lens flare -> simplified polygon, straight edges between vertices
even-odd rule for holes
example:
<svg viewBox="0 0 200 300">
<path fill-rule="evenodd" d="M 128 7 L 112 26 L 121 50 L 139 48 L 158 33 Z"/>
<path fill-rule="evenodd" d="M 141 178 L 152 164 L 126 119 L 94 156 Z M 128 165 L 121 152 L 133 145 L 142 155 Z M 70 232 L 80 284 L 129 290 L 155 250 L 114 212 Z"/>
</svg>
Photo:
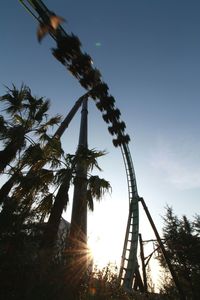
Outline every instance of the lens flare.
<svg viewBox="0 0 200 300">
<path fill-rule="evenodd" d="M 101 47 L 102 44 L 100 42 L 96 42 L 95 45 L 97 47 Z"/>
</svg>

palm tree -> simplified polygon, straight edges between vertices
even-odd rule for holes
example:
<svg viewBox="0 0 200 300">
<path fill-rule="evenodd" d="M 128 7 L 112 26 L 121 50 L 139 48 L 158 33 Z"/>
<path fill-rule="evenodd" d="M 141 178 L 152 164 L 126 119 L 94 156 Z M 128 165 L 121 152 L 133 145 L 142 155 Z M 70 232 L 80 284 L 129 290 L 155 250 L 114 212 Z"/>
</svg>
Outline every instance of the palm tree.
<svg viewBox="0 0 200 300">
<path fill-rule="evenodd" d="M 4 215 L 9 222 L 9 217 L 15 214 L 17 219 L 17 214 L 21 213 L 20 219 L 27 214 L 22 213 L 22 209 L 27 213 L 33 202 L 35 194 L 45 189 L 52 179 L 52 178 L 49 170 L 41 170 L 45 163 L 51 161 L 52 166 L 58 165 L 57 161 L 62 153 L 59 140 L 50 138 L 47 134 L 48 128 L 58 123 L 61 117 L 57 116 L 49 119 L 47 117 L 47 111 L 49 107 L 49 101 L 40 98 L 38 99 L 32 96 L 29 88 L 23 85 L 19 91 L 15 86 L 8 90 L 7 94 L 1 97 L 1 101 L 7 104 L 5 111 L 8 117 L 6 120 L 1 116 L 0 120 L 1 134 L 1 139 L 4 143 L 5 147 L 0 154 L 0 169 L 1 173 L 8 165 L 7 173 L 11 175 L 7 182 L 0 188 L 0 202 L 2 206 L 0 214 L 0 223 L 4 222 Z M 30 170 L 30 166 L 32 170 L 27 177 L 23 175 L 24 171 Z M 47 142 L 49 146 L 45 148 L 41 146 Z M 36 174 L 33 170 L 37 170 L 39 167 L 40 171 Z M 33 138 L 40 141 L 41 147 Z M 11 197 L 8 196 L 12 190 Z M 29 148 L 27 143 L 30 143 Z"/>
<path fill-rule="evenodd" d="M 73 107 L 56 131 L 51 139 L 45 132 L 40 138 L 46 142 L 43 148 L 40 148 L 40 145 L 38 144 L 35 145 L 26 150 L 25 154 L 22 159 L 30 166 L 30 168 L 24 180 L 25 182 L 31 178 L 31 180 L 37 177 L 37 172 L 39 172 L 44 165 L 48 163 L 51 168 L 59 168 L 61 163 L 60 158 L 63 152 L 61 145 L 60 138 L 68 126 L 70 122 L 80 106 L 84 99 L 88 97 L 89 92 L 82 96 L 78 99 Z M 23 194 L 27 194 L 26 187 L 22 182 L 16 189 L 17 191 L 16 195 L 21 198 Z M 33 194 L 34 191 L 38 192 L 37 180 L 36 181 L 35 189 L 34 190 L 34 184 L 31 190 Z M 45 201 L 50 199 L 48 195 L 44 197 Z M 41 135 L 43 132 L 43 127 L 40 131 Z M 43 185 L 43 181 L 39 181 L 40 184 Z M 26 206 L 27 208 L 27 203 L 25 200 Z M 43 207 L 41 205 L 40 209 Z M 31 208 L 31 205 L 28 206 Z M 29 200 L 31 199 L 30 196 Z"/>
<path fill-rule="evenodd" d="M 21 87 L 18 91 L 14 85 L 12 89 L 8 89 L 8 93 L 1 97 L 1 101 L 6 103 L 7 107 L 6 106 L 5 112 L 12 118 L 8 121 L 6 121 L 1 118 L 1 126 L 3 129 L 1 132 L 1 138 L 5 146 L 3 150 L 0 153 L 0 172 L 3 172 L 6 167 L 14 160 L 16 156 L 26 145 L 27 141 L 32 142 L 32 139 L 26 135 L 32 132 L 39 134 L 45 133 L 49 125 L 51 126 L 57 124 L 61 118 L 58 116 L 52 119 L 47 122 L 43 122 L 44 118 L 47 116 L 47 112 L 49 108 L 49 101 L 42 98 L 37 99 L 32 96 L 29 88 L 23 85 Z"/>
<path fill-rule="evenodd" d="M 91 176 L 90 172 L 95 167 L 101 170 L 97 162 L 97 158 L 103 155 L 105 152 L 100 152 L 93 150 L 88 150 L 87 148 L 79 146 L 78 150 L 75 157 L 77 158 L 76 167 L 73 180 L 74 188 L 74 195 L 70 228 L 69 235 L 67 239 L 66 247 L 65 252 L 66 263 L 67 263 L 68 274 L 73 280 L 73 289 L 80 285 L 80 281 L 81 282 L 88 266 L 88 250 L 86 236 L 87 208 L 94 210 L 94 206 L 93 199 L 100 200 L 106 191 L 110 191 L 110 184 L 106 180 L 102 179 L 97 176 Z"/>
<path fill-rule="evenodd" d="M 97 162 L 97 158 L 105 154 L 105 153 L 101 151 L 91 150 L 87 150 L 82 148 L 74 155 L 67 155 L 66 160 L 66 168 L 58 171 L 55 177 L 55 183 L 60 186 L 56 195 L 54 202 L 51 208 L 49 217 L 46 228 L 45 230 L 41 247 L 44 248 L 48 248 L 52 247 L 55 243 L 59 225 L 63 211 L 69 200 L 68 194 L 71 183 L 76 184 L 75 181 L 77 180 L 76 175 L 76 168 L 77 164 L 87 168 L 88 170 L 92 170 L 95 167 L 100 170 L 99 166 Z M 94 207 L 93 198 L 100 200 L 103 196 L 105 192 L 110 190 L 110 184 L 105 179 L 101 179 L 97 176 L 93 176 L 89 175 L 87 182 L 87 196 L 85 200 L 88 204 L 88 206 L 92 211 Z M 71 226 L 71 236 L 72 238 L 73 226 L 77 229 L 78 222 L 73 215 L 72 217 Z M 80 208 L 80 215 L 81 213 L 81 206 Z M 83 183 L 84 179 L 80 182 Z"/>
<path fill-rule="evenodd" d="M 74 163 L 72 160 L 71 163 L 65 168 L 58 171 L 54 179 L 55 184 L 59 186 L 56 196 L 54 196 L 54 201 L 51 206 L 49 212 L 49 216 L 47 224 L 44 233 L 41 245 L 41 249 L 45 249 L 52 248 L 55 244 L 56 239 L 60 222 L 64 208 L 68 205 L 69 198 L 68 194 L 71 182 L 73 178 L 74 167 Z M 43 203 L 44 199 L 42 199 L 41 203 Z M 69 160 L 72 157 L 68 157 Z"/>
<path fill-rule="evenodd" d="M 77 111 L 81 104 L 83 100 L 88 97 L 89 93 L 88 92 L 77 100 L 74 106 L 58 128 L 52 138 L 47 135 L 46 133 L 48 126 L 51 126 L 57 118 L 52 118 L 39 128 L 38 133 L 40 140 L 40 145 L 39 143 L 31 145 L 23 152 L 19 159 L 20 162 L 16 168 L 12 168 L 12 174 L 8 182 L 4 185 L 0 191 L 1 199 L 7 199 L 7 196 L 13 187 L 15 187 L 14 192 L 12 199 L 16 205 L 9 206 L 9 213 L 6 207 L 3 206 L 3 210 L 0 214 L 0 220 L 3 215 L 8 214 L 12 215 L 14 213 L 13 208 L 16 209 L 17 205 L 20 210 L 21 215 L 20 222 L 23 220 L 22 215 L 25 219 L 28 216 L 32 209 L 32 204 L 35 202 L 37 193 L 40 191 L 43 186 L 46 187 L 44 198 L 46 204 L 51 199 L 50 195 L 48 198 L 48 188 L 45 184 L 44 177 L 43 175 L 43 180 L 38 180 L 40 177 L 36 175 L 41 173 L 40 171 L 45 164 L 54 169 L 60 167 L 60 158 L 63 153 L 60 141 L 60 138 L 68 126 L 71 120 Z M 40 205 L 40 212 L 45 205 Z M 27 188 L 30 182 L 31 182 L 31 189 Z M 22 176 L 23 169 L 27 172 Z M 2 122 L 4 126 L 4 119 Z M 23 210 L 25 213 L 21 214 Z M 51 183 L 48 181 L 49 185 Z M 43 216 L 46 214 L 44 212 Z M 44 172 L 42 173 L 44 176 Z M 49 175 L 50 173 L 45 175 Z"/>
<path fill-rule="evenodd" d="M 14 212 L 13 208 L 20 210 L 22 215 L 22 207 L 25 207 L 26 213 L 28 207 L 31 208 L 31 204 L 35 201 L 36 194 L 42 191 L 46 193 L 48 189 L 48 184 L 50 184 L 53 179 L 53 172 L 49 170 L 42 168 L 45 164 L 49 162 L 49 166 L 53 167 L 57 167 L 60 165 L 60 161 L 58 159 L 60 155 L 60 151 L 59 148 L 56 154 L 56 148 L 52 146 L 52 154 L 49 149 L 45 149 L 41 148 L 39 144 L 35 144 L 28 147 L 16 161 L 15 167 L 11 167 L 8 173 L 10 177 L 6 183 L 1 187 L 0 192 L 0 204 L 2 204 L 0 215 L 0 222 L 3 215 L 12 215 Z M 13 196 L 10 198 L 10 202 L 13 201 L 13 205 L 9 207 L 5 204 L 10 193 Z M 28 206 L 27 199 L 31 201 Z"/>
<path fill-rule="evenodd" d="M 21 176 L 20 181 L 20 185 L 15 188 L 11 193 L 11 195 L 6 197 L 4 200 L 2 209 L 0 215 L 0 224 L 1 232 L 14 232 L 20 230 L 23 223 L 27 222 L 31 218 L 36 219 L 32 214 L 32 209 L 33 205 L 37 202 L 37 199 L 43 195 L 43 197 L 49 193 L 49 187 L 52 182 L 54 178 L 54 175 L 52 171 L 47 169 L 42 169 L 34 174 L 27 176 Z"/>
<path fill-rule="evenodd" d="M 35 99 L 31 94 L 30 89 L 24 86 L 18 91 L 14 86 L 10 91 L 0 99 L 8 104 L 6 110 L 7 114 L 12 114 L 9 123 L 1 116 L 0 123 L 3 140 L 8 140 L 8 132 L 11 128 L 15 128 L 20 125 L 24 130 L 22 137 L 25 147 L 24 151 L 19 145 L 15 150 L 19 155 L 9 159 L 16 165 L 11 167 L 9 171 L 11 175 L 9 179 L 2 187 L 0 191 L 3 206 L 0 215 L 0 224 L 6 228 L 5 223 L 7 222 L 7 228 L 19 228 L 26 221 L 33 217 L 36 211 L 40 211 L 41 220 L 44 220 L 45 215 L 50 214 L 43 241 L 43 245 L 52 244 L 55 240 L 59 224 L 63 210 L 68 201 L 68 191 L 72 181 L 76 184 L 77 179 L 75 176 L 76 165 L 78 164 L 91 171 L 95 165 L 99 169 L 96 159 L 105 153 L 92 150 L 80 149 L 75 156 L 68 157 L 71 161 L 66 163 L 66 168 L 58 172 L 54 168 L 60 168 L 61 160 L 63 153 L 60 141 L 60 137 L 68 125 L 68 123 L 72 116 L 63 122 L 52 138 L 47 135 L 48 127 L 58 123 L 59 117 L 47 119 L 43 123 L 43 118 L 46 114 L 48 109 L 48 102 L 43 101 L 43 98 Z M 100 199 L 102 194 L 106 189 L 106 181 L 97 177 L 93 178 L 90 174 L 86 183 L 87 192 L 85 200 L 88 204 L 90 208 L 94 208 L 93 201 L 93 197 Z M 71 236 L 73 236 L 74 227 L 78 225 L 78 220 L 77 216 L 72 216 Z M 102 94 L 106 93 L 107 89 L 106 85 L 102 85 L 97 88 Z M 50 190 L 50 186 L 55 187 L 55 185 L 59 187 L 56 197 Z M 39 142 L 33 140 L 35 133 L 37 134 Z M 48 166 L 54 170 L 43 168 L 46 163 Z M 27 148 L 27 140 L 31 143 Z M 14 138 L 9 140 L 11 144 Z M 107 189 L 109 189 L 109 183 L 107 183 Z M 83 98 L 89 95 L 88 92 Z M 79 107 L 82 100 L 81 100 L 77 107 Z M 57 173 L 56 180 L 54 174 Z"/>
<path fill-rule="evenodd" d="M 87 149 L 83 147 L 79 147 L 77 154 L 77 165 L 76 174 L 74 180 L 73 179 L 74 185 L 74 191 L 77 192 L 77 195 L 74 194 L 74 200 L 77 196 L 80 201 L 73 201 L 72 216 L 71 220 L 70 233 L 69 238 L 70 242 L 69 246 L 73 248 L 77 246 L 80 242 L 85 243 L 86 241 L 86 217 L 84 214 L 85 208 L 88 202 L 90 208 L 94 207 L 93 206 L 93 202 L 91 202 L 92 196 L 100 200 L 103 192 L 109 190 L 110 186 L 108 182 L 104 180 L 92 180 L 90 173 L 94 167 L 101 171 L 96 159 L 105 154 L 105 152 Z M 97 185 L 95 187 L 94 181 Z M 106 182 L 107 184 L 107 190 L 106 187 Z"/>
</svg>

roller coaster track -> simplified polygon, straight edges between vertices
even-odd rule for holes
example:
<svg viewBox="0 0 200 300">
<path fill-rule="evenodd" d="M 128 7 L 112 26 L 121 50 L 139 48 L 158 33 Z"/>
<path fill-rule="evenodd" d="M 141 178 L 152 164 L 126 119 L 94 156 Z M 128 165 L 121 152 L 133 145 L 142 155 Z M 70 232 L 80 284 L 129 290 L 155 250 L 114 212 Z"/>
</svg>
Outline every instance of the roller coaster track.
<svg viewBox="0 0 200 300">
<path fill-rule="evenodd" d="M 135 274 L 135 270 L 137 266 L 137 248 L 138 244 L 139 224 L 139 213 L 138 202 L 139 196 L 138 196 L 136 180 L 133 164 L 129 148 L 127 144 L 123 144 L 121 147 L 121 150 L 123 158 L 126 171 L 127 181 L 128 186 L 129 206 L 129 212 L 127 225 L 123 250 L 122 255 L 120 270 L 119 276 L 122 281 L 123 286 L 128 290 L 132 289 L 133 282 Z"/>
<path fill-rule="evenodd" d="M 122 285 L 128 290 L 132 289 L 133 282 L 137 265 L 137 251 L 138 241 L 139 219 L 138 201 L 139 199 L 137 188 L 136 179 L 133 164 L 129 148 L 127 142 L 122 141 L 120 145 L 125 167 L 127 179 L 128 188 L 129 206 L 129 212 L 124 244 L 122 256 L 119 276 L 122 282 Z M 39 22 L 44 24 L 49 22 L 49 19 L 52 14 L 44 4 L 41 0 L 19 0 L 20 2 L 31 15 Z M 59 25 L 56 32 L 50 31 L 49 33 L 56 42 L 59 36 L 68 36 L 64 29 Z M 27 2 L 27 4 L 24 3 Z"/>
</svg>

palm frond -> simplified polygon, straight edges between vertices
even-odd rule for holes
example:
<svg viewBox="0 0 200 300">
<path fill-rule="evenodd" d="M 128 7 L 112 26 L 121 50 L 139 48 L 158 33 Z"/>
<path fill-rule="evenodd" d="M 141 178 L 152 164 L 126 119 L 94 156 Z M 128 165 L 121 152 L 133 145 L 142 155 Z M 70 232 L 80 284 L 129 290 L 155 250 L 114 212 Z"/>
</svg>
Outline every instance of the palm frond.
<svg viewBox="0 0 200 300">
<path fill-rule="evenodd" d="M 54 137 L 49 137 L 49 135 L 47 139 L 48 143 L 45 147 L 45 150 L 48 157 L 55 158 L 60 158 L 64 153 L 60 139 L 58 139 Z"/>
<path fill-rule="evenodd" d="M 11 89 L 7 87 L 7 91 L 8 93 L 4 95 L 0 98 L 0 100 L 6 103 L 6 106 L 5 111 L 12 116 L 16 113 L 22 111 L 24 107 L 24 100 L 26 100 L 27 93 L 30 92 L 30 89 L 26 86 L 22 84 L 21 88 L 18 90 L 13 84 L 12 89 Z"/>
<path fill-rule="evenodd" d="M 89 210 L 94 211 L 94 203 L 92 195 L 91 190 L 87 190 L 86 199 L 87 197 L 87 202 Z"/>
<path fill-rule="evenodd" d="M 32 145 L 27 148 L 22 157 L 23 165 L 33 165 L 39 161 L 43 160 L 45 159 L 44 154 L 44 153 L 41 148 L 39 144 L 34 144 L 36 145 Z"/>
<path fill-rule="evenodd" d="M 4 139 L 6 136 L 7 130 L 8 128 L 6 127 L 8 127 L 4 118 L 1 114 L 0 116 L 0 139 Z"/>
<path fill-rule="evenodd" d="M 42 133 L 47 132 L 48 128 L 59 124 L 61 120 L 61 116 L 60 115 L 56 115 L 58 116 L 53 117 L 46 122 L 40 125 L 40 126 L 36 128 L 36 134 L 40 135 Z"/>
<path fill-rule="evenodd" d="M 97 158 L 104 156 L 107 153 L 104 151 L 98 151 L 94 149 L 90 149 L 92 150 L 83 147 L 79 147 L 78 151 L 77 152 L 76 157 L 77 163 L 78 163 L 84 167 L 87 168 L 88 171 L 92 171 L 94 167 L 98 169 L 99 171 L 103 171 L 102 170 L 99 166 L 97 160 Z"/>
<path fill-rule="evenodd" d="M 70 177 L 72 177 L 72 170 L 70 169 L 63 168 L 57 171 L 55 176 L 54 179 L 54 183 L 58 185 L 59 185 L 64 181 Z"/>
<path fill-rule="evenodd" d="M 41 201 L 37 207 L 36 210 L 38 212 L 46 215 L 50 213 L 53 203 L 54 199 L 54 195 L 51 193 L 50 193 L 46 195 Z"/>
<path fill-rule="evenodd" d="M 23 125 L 24 123 L 24 119 L 18 114 L 14 114 L 13 119 L 14 123 L 17 124 Z"/>
<path fill-rule="evenodd" d="M 111 186 L 109 182 L 104 179 L 99 177 L 100 176 L 90 176 L 90 178 L 88 180 L 88 190 L 90 190 L 91 194 L 91 196 L 97 199 L 97 200 L 101 200 L 103 196 L 104 196 L 106 192 L 111 192 Z"/>
</svg>

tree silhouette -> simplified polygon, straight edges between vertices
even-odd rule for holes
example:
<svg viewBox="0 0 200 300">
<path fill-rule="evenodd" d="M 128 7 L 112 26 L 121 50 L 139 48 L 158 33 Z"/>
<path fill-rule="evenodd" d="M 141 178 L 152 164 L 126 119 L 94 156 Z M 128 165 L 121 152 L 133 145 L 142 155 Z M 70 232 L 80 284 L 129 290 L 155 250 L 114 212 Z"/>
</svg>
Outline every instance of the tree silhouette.
<svg viewBox="0 0 200 300">
<path fill-rule="evenodd" d="M 166 207 L 166 213 L 163 219 L 164 219 L 163 235 L 166 242 L 166 250 L 174 269 L 177 274 L 183 290 L 188 299 L 198 299 L 200 295 L 199 283 L 200 277 L 200 260 L 198 254 L 200 250 L 200 237 L 197 231 L 195 226 L 198 222 L 199 216 L 196 216 L 194 222 L 189 221 L 187 217 L 178 218 L 174 213 L 171 207 Z M 169 279 L 168 282 L 162 282 L 162 286 L 163 292 L 169 294 L 171 298 L 169 299 L 174 299 L 178 298 L 171 279 Z M 165 270 L 166 273 L 167 271 L 165 262 L 162 257 L 163 256 L 159 256 L 159 261 L 161 265 Z"/>
<path fill-rule="evenodd" d="M 0 172 L 3 172 L 6 167 L 26 145 L 27 141 L 31 142 L 30 132 L 38 134 L 45 133 L 48 127 L 59 123 L 60 117 L 58 116 L 49 120 L 47 123 L 45 119 L 49 108 L 49 101 L 42 98 L 37 99 L 32 96 L 29 88 L 23 85 L 18 91 L 14 85 L 12 89 L 8 89 L 8 93 L 2 96 L 0 100 L 6 104 L 5 113 L 9 114 L 10 118 L 9 120 L 5 121 L 2 115 L 1 118 L 1 139 L 5 145 L 4 149 L 0 153 Z"/>
<path fill-rule="evenodd" d="M 20 122 L 28 123 L 24 136 L 25 143 L 24 147 L 16 150 L 20 154 L 12 158 L 12 165 L 5 167 L 10 177 L 2 186 L 0 192 L 1 199 L 0 224 L 1 238 L 8 236 L 12 237 L 20 235 L 22 230 L 28 224 L 44 222 L 48 218 L 41 241 L 40 248 L 44 253 L 49 249 L 52 255 L 57 238 L 58 230 L 63 211 L 69 200 L 68 192 L 71 184 L 74 184 L 76 180 L 76 168 L 77 164 L 86 167 L 88 174 L 86 183 L 87 187 L 87 192 L 85 200 L 88 204 L 89 209 L 94 210 L 93 198 L 100 200 L 105 192 L 110 190 L 110 184 L 106 180 L 90 174 L 94 167 L 100 170 L 97 162 L 97 158 L 105 154 L 104 152 L 79 148 L 75 155 L 69 154 L 65 155 L 60 141 L 60 137 L 68 125 L 68 122 L 63 122 L 52 137 L 48 135 L 48 128 L 58 123 L 61 118 L 57 116 L 52 118 L 47 118 L 48 107 L 43 105 L 43 99 L 39 99 L 40 103 L 39 110 L 37 104 L 38 99 L 32 96 L 29 88 L 23 86 L 24 93 L 19 97 L 19 91 L 15 88 L 14 96 L 20 98 L 18 102 L 11 98 L 14 104 L 7 107 L 6 114 L 9 123 L 2 117 L 3 128 L 15 126 L 16 115 L 20 112 L 21 116 Z M 71 240 L 76 230 L 78 222 L 77 218 L 72 217 L 72 224 L 70 234 Z M 2 135 L 3 141 L 7 139 L 7 135 Z M 8 95 L 2 100 L 7 101 Z M 79 216 L 82 214 L 81 209 L 79 209 Z M 33 122 L 36 116 L 37 121 Z M 42 121 L 45 117 L 45 122 Z"/>
</svg>

